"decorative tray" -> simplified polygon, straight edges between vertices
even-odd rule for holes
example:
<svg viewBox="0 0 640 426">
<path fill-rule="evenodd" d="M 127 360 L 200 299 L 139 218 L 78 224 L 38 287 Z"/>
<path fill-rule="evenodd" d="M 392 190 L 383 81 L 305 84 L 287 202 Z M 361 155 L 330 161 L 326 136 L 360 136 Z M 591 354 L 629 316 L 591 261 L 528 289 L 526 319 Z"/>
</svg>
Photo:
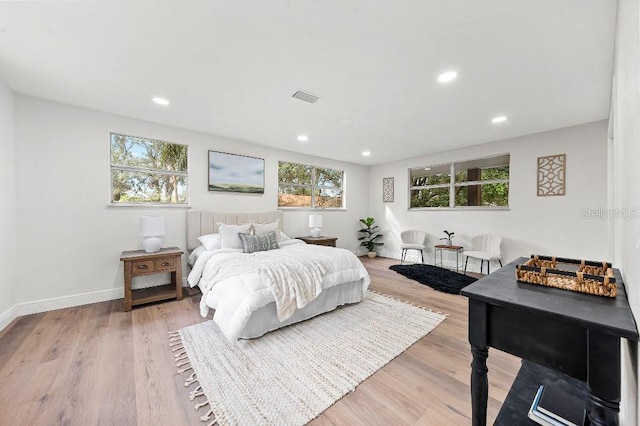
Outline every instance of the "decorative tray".
<svg viewBox="0 0 640 426">
<path fill-rule="evenodd" d="M 536 255 L 532 255 L 530 259 L 523 264 L 516 266 L 516 277 L 518 281 L 596 295 L 608 297 L 617 297 L 617 287 L 611 264 L 607 262 L 600 262 Z"/>
</svg>

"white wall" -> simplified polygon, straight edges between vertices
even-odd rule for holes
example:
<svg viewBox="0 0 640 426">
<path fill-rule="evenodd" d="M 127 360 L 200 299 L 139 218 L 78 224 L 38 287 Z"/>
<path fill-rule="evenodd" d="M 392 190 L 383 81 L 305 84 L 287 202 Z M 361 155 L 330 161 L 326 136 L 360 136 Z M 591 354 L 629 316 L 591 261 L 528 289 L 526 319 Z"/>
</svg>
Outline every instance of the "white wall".
<svg viewBox="0 0 640 426">
<path fill-rule="evenodd" d="M 418 158 L 375 166 L 370 170 L 370 211 L 381 225 L 385 234 L 382 254 L 391 257 L 399 257 L 400 231 L 407 229 L 421 229 L 429 234 L 427 260 L 433 263 L 433 245 L 439 243 L 438 239 L 444 236 L 443 230 L 455 231 L 454 243 L 468 247 L 473 236 L 481 234 L 497 234 L 503 237 L 503 258 L 508 262 L 520 256 L 528 256 L 533 253 L 598 260 L 611 259 L 607 244 L 607 221 L 582 219 L 582 209 L 606 209 L 607 150 L 606 143 L 607 121 L 601 121 L 472 147 Z M 408 168 L 488 156 L 510 152 L 509 210 L 476 210 L 408 211 Z M 566 196 L 540 197 L 536 196 L 537 168 L 537 157 L 564 153 L 567 155 Z M 382 203 L 382 181 L 384 177 L 395 177 L 395 202 Z M 478 270 L 479 264 L 474 264 L 474 269 L 469 270 Z M 452 253 L 449 258 L 455 262 Z"/>
<path fill-rule="evenodd" d="M 616 42 L 614 62 L 613 109 L 613 140 L 611 146 L 612 157 L 610 161 L 613 179 L 610 184 L 614 209 L 640 212 L 640 196 L 638 170 L 640 158 L 640 2 L 636 0 L 619 0 L 618 7 Z M 621 216 L 614 221 L 614 262 L 621 268 L 630 304 L 637 322 L 640 316 L 640 217 Z M 622 346 L 622 394 L 621 413 L 622 425 L 636 425 L 640 419 L 640 407 L 638 403 L 639 388 L 638 373 L 640 362 L 637 342 L 624 342 Z"/>
<path fill-rule="evenodd" d="M 0 180 L 2 184 L 2 201 L 0 205 L 0 272 L 0 321 L 0 330 L 13 318 L 9 312 L 16 302 L 16 294 L 15 290 L 18 286 L 16 280 L 16 202 L 15 169 L 14 118 L 14 101 L 13 94 L 5 84 L 0 81 Z"/>
<path fill-rule="evenodd" d="M 119 258 L 122 251 L 141 248 L 137 232 L 139 216 L 152 213 L 165 215 L 167 225 L 166 246 L 186 247 L 186 208 L 142 208 L 108 207 L 110 182 L 109 133 L 115 132 L 164 140 L 189 145 L 189 182 L 192 208 L 222 211 L 261 211 L 277 209 L 277 160 L 294 161 L 345 170 L 347 178 L 347 211 L 323 212 L 324 224 L 323 235 L 338 236 L 338 245 L 353 250 L 357 249 L 358 219 L 366 215 L 368 203 L 368 167 L 282 151 L 148 122 L 141 121 L 23 96 L 15 95 L 15 123 L 18 208 L 17 219 L 19 262 L 18 291 L 17 298 L 20 303 L 89 293 L 93 296 L 77 296 L 77 303 L 121 297 L 123 273 Z M 265 158 L 265 195 L 223 195 L 207 192 L 207 150 L 216 150 Z M 292 236 L 308 235 L 307 211 L 285 212 L 284 231 Z M 42 310 L 60 305 L 56 300 L 40 304 Z"/>
</svg>

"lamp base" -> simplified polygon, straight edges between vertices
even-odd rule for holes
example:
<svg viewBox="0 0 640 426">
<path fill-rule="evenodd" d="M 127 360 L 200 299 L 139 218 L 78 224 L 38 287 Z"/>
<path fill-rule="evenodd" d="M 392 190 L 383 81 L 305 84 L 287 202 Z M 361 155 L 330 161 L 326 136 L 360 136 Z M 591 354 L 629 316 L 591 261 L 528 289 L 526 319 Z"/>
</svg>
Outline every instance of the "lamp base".
<svg viewBox="0 0 640 426">
<path fill-rule="evenodd" d="M 319 228 L 311 228 L 310 231 L 311 236 L 315 238 L 320 237 L 321 229 Z"/>
<path fill-rule="evenodd" d="M 142 244 L 143 248 L 146 253 L 154 253 L 159 251 L 162 246 L 163 241 L 161 237 L 145 237 L 142 242 Z"/>
</svg>

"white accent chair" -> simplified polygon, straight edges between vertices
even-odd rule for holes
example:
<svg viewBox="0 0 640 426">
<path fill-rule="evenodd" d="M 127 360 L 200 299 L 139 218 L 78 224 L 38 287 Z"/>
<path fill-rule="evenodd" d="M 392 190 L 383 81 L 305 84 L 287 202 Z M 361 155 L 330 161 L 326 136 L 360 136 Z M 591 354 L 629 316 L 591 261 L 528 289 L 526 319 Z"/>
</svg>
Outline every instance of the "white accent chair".
<svg viewBox="0 0 640 426">
<path fill-rule="evenodd" d="M 416 250 L 420 251 L 422 262 L 424 264 L 424 256 L 423 251 L 426 247 L 425 245 L 426 233 L 422 231 L 416 230 L 407 230 L 400 233 L 402 242 L 401 247 L 402 251 L 401 258 L 401 264 L 403 264 L 408 250 Z"/>
<path fill-rule="evenodd" d="M 493 235 L 481 235 L 473 238 L 472 240 L 473 250 L 465 251 L 462 253 L 465 258 L 464 274 L 466 274 L 468 259 L 470 258 L 481 259 L 481 265 L 480 272 L 482 273 L 484 261 L 487 261 L 487 274 L 490 274 L 490 262 L 497 260 L 502 268 L 502 256 L 501 249 L 502 237 Z"/>
</svg>

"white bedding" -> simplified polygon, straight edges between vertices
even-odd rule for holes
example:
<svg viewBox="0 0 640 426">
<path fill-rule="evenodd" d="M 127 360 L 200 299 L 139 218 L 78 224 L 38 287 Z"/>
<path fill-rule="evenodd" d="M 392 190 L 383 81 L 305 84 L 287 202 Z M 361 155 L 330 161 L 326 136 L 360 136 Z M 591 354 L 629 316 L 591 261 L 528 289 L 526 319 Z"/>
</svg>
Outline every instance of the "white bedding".
<svg viewBox="0 0 640 426">
<path fill-rule="evenodd" d="M 316 259 L 320 266 L 320 270 L 326 270 L 321 277 L 320 288 L 316 288 L 316 284 L 310 283 L 314 289 L 312 298 L 304 298 L 301 308 L 314 299 L 320 292 L 340 284 L 358 282 L 363 298 L 370 282 L 368 273 L 357 257 L 347 250 L 307 244 L 299 240 L 294 239 L 281 242 L 280 249 L 248 254 L 239 254 L 242 250 L 224 249 L 204 252 L 198 257 L 191 272 L 188 277 L 188 281 L 191 286 L 199 285 L 203 293 L 201 304 L 201 314 L 206 317 L 210 306 L 215 309 L 214 320 L 229 340 L 234 341 L 239 338 L 254 312 L 267 305 L 277 301 L 271 288 L 273 277 L 269 278 L 259 261 L 282 259 L 293 265 L 295 259 Z M 230 271 L 221 271 L 221 266 L 226 263 L 231 263 L 237 265 Z M 246 267 L 243 269 L 238 266 L 242 258 L 246 258 Z M 286 312 L 285 319 L 294 312 Z"/>
</svg>

